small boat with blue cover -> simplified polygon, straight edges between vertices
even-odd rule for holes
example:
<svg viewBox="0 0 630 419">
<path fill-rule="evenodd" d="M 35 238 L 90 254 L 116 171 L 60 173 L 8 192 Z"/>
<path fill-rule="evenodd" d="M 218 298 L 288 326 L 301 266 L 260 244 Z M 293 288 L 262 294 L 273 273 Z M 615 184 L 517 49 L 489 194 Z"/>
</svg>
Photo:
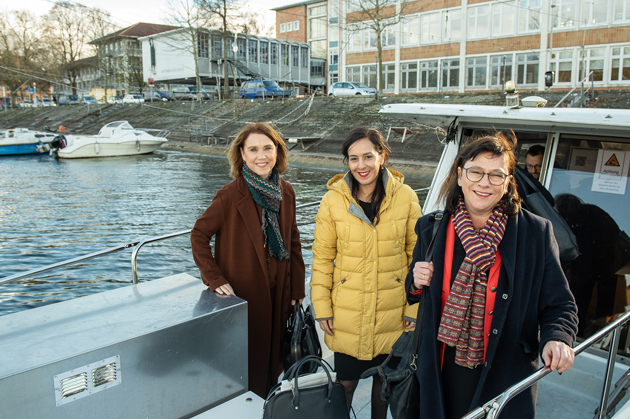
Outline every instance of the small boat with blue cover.
<svg viewBox="0 0 630 419">
<path fill-rule="evenodd" d="M 52 142 L 56 135 L 57 134 L 37 131 L 32 131 L 26 128 L 14 128 L 0 131 L 0 155 L 13 155 L 38 154 L 37 147 L 38 145 Z"/>
</svg>

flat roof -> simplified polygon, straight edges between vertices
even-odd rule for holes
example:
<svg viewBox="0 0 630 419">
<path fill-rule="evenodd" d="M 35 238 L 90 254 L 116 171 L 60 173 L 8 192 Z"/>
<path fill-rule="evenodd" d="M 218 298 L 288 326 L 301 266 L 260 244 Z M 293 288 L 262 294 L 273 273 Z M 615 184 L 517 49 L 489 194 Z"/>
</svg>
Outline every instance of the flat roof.
<svg viewBox="0 0 630 419">
<path fill-rule="evenodd" d="M 286 9 L 292 8 L 305 5 L 309 5 L 313 4 L 320 3 L 326 4 L 326 1 L 318 0 L 309 0 L 301 2 L 300 2 L 278 7 L 270 9 L 270 10 L 275 11 L 280 11 Z"/>
</svg>

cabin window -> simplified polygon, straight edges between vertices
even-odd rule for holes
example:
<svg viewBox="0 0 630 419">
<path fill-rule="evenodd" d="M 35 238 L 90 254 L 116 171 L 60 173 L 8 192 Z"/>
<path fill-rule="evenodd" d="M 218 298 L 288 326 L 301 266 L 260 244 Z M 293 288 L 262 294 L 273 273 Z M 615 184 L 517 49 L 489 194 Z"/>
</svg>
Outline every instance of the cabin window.
<svg viewBox="0 0 630 419">
<path fill-rule="evenodd" d="M 376 65 L 368 65 L 362 67 L 363 75 L 363 83 L 372 88 L 377 88 L 377 74 L 378 74 Z"/>
<path fill-rule="evenodd" d="M 521 54 L 517 56 L 517 84 L 521 85 L 526 84 L 534 84 L 538 83 L 539 55 L 537 54 Z"/>
<path fill-rule="evenodd" d="M 612 48 L 611 78 L 611 81 L 623 81 L 630 80 L 630 47 L 616 48 Z"/>
<path fill-rule="evenodd" d="M 442 80 L 442 87 L 459 87 L 459 79 L 460 63 L 459 58 L 455 60 L 447 60 L 443 61 Z"/>
<path fill-rule="evenodd" d="M 483 6 L 471 7 L 468 10 L 468 38 L 474 38 L 487 37 L 489 34 L 490 8 L 487 4 Z"/>
<path fill-rule="evenodd" d="M 467 60 L 467 86 L 472 87 L 486 87 L 487 65 L 487 57 L 483 57 L 469 58 Z"/>
<path fill-rule="evenodd" d="M 490 85 L 495 87 L 504 85 L 507 80 L 512 80 L 512 73 L 513 59 L 512 55 L 502 55 L 500 56 L 494 56 L 490 57 L 491 64 L 490 73 Z"/>
<path fill-rule="evenodd" d="M 439 42 L 441 40 L 440 31 L 440 12 L 435 12 L 422 15 L 420 19 L 420 23 L 421 27 L 420 31 L 421 37 L 421 43 L 424 44 Z"/>
<path fill-rule="evenodd" d="M 492 6 L 493 11 L 492 18 L 492 34 L 496 36 L 512 34 L 514 33 L 514 29 L 516 10 L 513 4 L 501 3 L 500 1 Z"/>
<path fill-rule="evenodd" d="M 420 86 L 422 89 L 437 88 L 438 84 L 438 61 L 431 61 L 427 62 L 421 62 L 420 66 L 421 70 L 420 75 Z"/>
<path fill-rule="evenodd" d="M 406 63 L 401 65 L 401 89 L 406 90 L 417 90 L 418 70 L 418 63 Z M 437 79 L 436 84 L 437 86 Z"/>
</svg>

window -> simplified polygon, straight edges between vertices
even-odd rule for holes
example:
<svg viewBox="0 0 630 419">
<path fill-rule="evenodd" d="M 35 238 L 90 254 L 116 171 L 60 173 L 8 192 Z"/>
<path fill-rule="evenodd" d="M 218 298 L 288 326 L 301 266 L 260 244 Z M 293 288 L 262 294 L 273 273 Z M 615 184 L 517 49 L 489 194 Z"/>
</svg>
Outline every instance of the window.
<svg viewBox="0 0 630 419">
<path fill-rule="evenodd" d="M 418 63 L 405 63 L 401 65 L 401 89 L 406 90 L 417 90 L 418 70 Z"/>
<path fill-rule="evenodd" d="M 310 72 L 310 76 L 313 77 L 323 77 L 324 75 L 324 62 L 322 61 L 311 61 Z"/>
<path fill-rule="evenodd" d="M 519 32 L 526 32 L 538 30 L 540 27 L 540 22 L 541 0 L 519 0 Z"/>
<path fill-rule="evenodd" d="M 362 43 L 361 39 L 362 33 L 363 32 L 357 29 L 357 30 L 348 33 L 349 39 L 348 37 L 349 49 L 351 51 L 360 51 L 361 49 Z"/>
<path fill-rule="evenodd" d="M 304 68 L 308 68 L 309 56 L 308 52 L 308 48 L 304 47 L 302 47 L 300 48 L 300 52 L 301 66 Z"/>
<path fill-rule="evenodd" d="M 326 6 L 324 5 L 320 5 L 322 6 L 317 6 L 309 8 L 309 16 L 318 16 L 325 15 L 326 13 Z"/>
<path fill-rule="evenodd" d="M 363 66 L 362 71 L 363 69 L 363 83 L 370 87 L 377 88 L 377 74 L 378 74 L 376 65 L 366 65 L 368 66 Z"/>
<path fill-rule="evenodd" d="M 268 55 L 269 49 L 269 43 L 261 40 L 260 45 L 260 63 L 263 64 L 268 64 L 269 62 L 269 53 Z"/>
<path fill-rule="evenodd" d="M 326 57 L 326 53 L 327 41 L 325 40 L 321 40 L 317 41 L 312 41 L 310 42 L 311 52 L 311 56 L 315 58 L 320 58 L 325 59 Z"/>
<path fill-rule="evenodd" d="M 278 44 L 274 43 L 272 43 L 271 46 L 271 64 L 273 65 L 277 65 L 278 63 Z"/>
<path fill-rule="evenodd" d="M 281 24 L 280 25 L 280 33 L 285 33 L 286 31 L 286 25 L 287 24 L 283 23 Z"/>
<path fill-rule="evenodd" d="M 457 40 L 461 39 L 462 35 L 462 13 L 461 9 L 454 9 L 456 10 L 451 10 L 445 13 L 445 19 L 447 26 L 446 38 L 449 40 Z"/>
<path fill-rule="evenodd" d="M 237 57 L 239 60 L 246 61 L 247 55 L 246 43 L 246 39 L 242 38 L 238 38 L 237 41 L 238 50 Z"/>
<path fill-rule="evenodd" d="M 612 49 L 611 81 L 623 81 L 630 80 L 630 47 L 617 47 Z"/>
<path fill-rule="evenodd" d="M 613 22 L 621 22 L 625 21 L 630 20 L 630 0 L 613 0 Z"/>
<path fill-rule="evenodd" d="M 203 58 L 208 58 L 209 53 L 208 35 L 204 33 L 200 33 L 198 36 L 197 41 L 197 47 L 198 57 Z"/>
<path fill-rule="evenodd" d="M 496 3 L 491 7 L 493 8 L 492 23 L 492 35 L 505 35 L 514 33 L 514 27 L 516 11 L 515 4 L 511 3 Z"/>
<path fill-rule="evenodd" d="M 437 88 L 438 84 L 438 61 L 430 61 L 426 62 L 420 62 L 420 85 L 421 89 L 433 89 Z"/>
<path fill-rule="evenodd" d="M 299 65 L 299 46 L 297 46 L 293 45 L 292 47 L 291 45 L 292 66 L 293 67 L 298 67 Z"/>
<path fill-rule="evenodd" d="M 288 55 L 288 45 L 286 44 L 282 44 L 281 47 L 281 65 L 286 66 L 290 65 L 289 64 Z"/>
<path fill-rule="evenodd" d="M 534 84 L 538 83 L 539 61 L 539 54 L 522 54 L 517 56 L 517 79 L 516 83 L 520 85 L 527 84 Z"/>
<path fill-rule="evenodd" d="M 573 55 L 573 51 L 564 51 L 557 53 L 552 53 L 551 62 L 551 71 L 555 71 L 555 83 L 571 83 L 572 81 Z"/>
<path fill-rule="evenodd" d="M 394 89 L 395 83 L 395 65 L 393 64 L 387 64 L 383 65 L 383 73 L 384 89 L 388 89 L 389 90 Z"/>
<path fill-rule="evenodd" d="M 558 28 L 573 27 L 577 24 L 575 23 L 577 16 L 577 0 L 555 0 L 556 4 L 552 7 L 551 12 L 552 16 L 553 28 Z"/>
<path fill-rule="evenodd" d="M 596 25 L 603 24 L 607 23 L 607 6 L 608 0 L 582 0 L 582 11 L 581 20 L 588 25 Z"/>
<path fill-rule="evenodd" d="M 309 20 L 309 24 L 310 28 L 309 33 L 309 38 L 325 38 L 327 29 L 325 20 L 321 18 L 314 18 Z"/>
<path fill-rule="evenodd" d="M 487 63 L 487 58 L 485 57 L 468 58 L 466 68 L 467 66 L 467 81 L 466 83 L 468 87 L 486 87 Z"/>
<path fill-rule="evenodd" d="M 363 41 L 364 41 L 363 45 L 364 49 L 378 48 L 377 47 L 377 36 L 375 31 L 371 29 L 365 29 L 363 32 Z"/>
<path fill-rule="evenodd" d="M 385 27 L 381 33 L 381 44 L 383 47 L 394 46 L 396 45 L 396 25 L 390 25 L 386 27 Z"/>
<path fill-rule="evenodd" d="M 258 41 L 256 40 L 249 40 L 248 42 L 249 62 L 256 63 L 258 63 Z"/>
<path fill-rule="evenodd" d="M 468 9 L 468 38 L 474 38 L 487 37 L 489 34 L 489 26 L 490 15 L 489 17 L 490 8 L 488 5 L 483 5 L 485 6 L 472 7 Z"/>
<path fill-rule="evenodd" d="M 586 50 L 583 52 L 584 56 L 584 60 L 580 62 L 580 66 L 586 70 L 581 73 L 581 77 L 584 78 L 592 71 L 593 73 L 589 80 L 599 81 L 603 81 L 604 63 L 605 48 L 597 48 L 595 49 Z"/>
<path fill-rule="evenodd" d="M 502 56 L 490 56 L 490 85 L 494 87 L 502 87 L 506 81 L 512 80 L 513 55 L 504 55 Z"/>
<path fill-rule="evenodd" d="M 286 25 L 286 31 L 289 32 L 293 31 L 293 22 L 287 22 Z"/>
<path fill-rule="evenodd" d="M 293 24 L 293 29 L 294 31 L 298 31 L 299 29 L 299 21 L 294 21 Z"/>
<path fill-rule="evenodd" d="M 440 33 L 440 12 L 431 13 L 422 15 L 420 19 L 420 23 L 421 27 L 420 29 L 421 39 L 422 44 L 438 42 L 441 38 Z"/>
<path fill-rule="evenodd" d="M 407 20 L 402 22 L 402 45 L 413 45 L 418 44 L 419 38 L 419 17 L 414 17 L 413 19 Z"/>
<path fill-rule="evenodd" d="M 347 70 L 347 81 L 352 82 L 360 82 L 361 78 L 361 68 L 357 66 L 353 67 L 348 67 Z"/>
</svg>

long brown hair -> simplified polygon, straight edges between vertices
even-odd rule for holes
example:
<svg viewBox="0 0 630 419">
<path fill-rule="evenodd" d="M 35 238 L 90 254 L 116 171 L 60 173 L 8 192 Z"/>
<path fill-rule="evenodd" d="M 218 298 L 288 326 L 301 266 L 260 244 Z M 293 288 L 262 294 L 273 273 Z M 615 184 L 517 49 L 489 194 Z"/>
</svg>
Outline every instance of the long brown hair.
<svg viewBox="0 0 630 419">
<path fill-rule="evenodd" d="M 383 174 L 387 166 L 390 149 L 385 141 L 381 132 L 375 129 L 360 128 L 356 128 L 348 133 L 342 145 L 342 152 L 344 156 L 343 163 L 348 165 L 349 159 L 349 148 L 358 141 L 366 138 L 371 142 L 375 150 L 383 159 L 377 178 L 375 189 L 371 197 L 372 211 L 375 216 L 374 225 L 378 224 L 379 218 L 379 214 L 380 207 L 386 195 L 385 185 L 383 183 Z M 351 191 L 354 199 L 359 203 L 359 184 L 353 176 L 351 176 Z"/>
<path fill-rule="evenodd" d="M 476 158 L 479 154 L 488 152 L 495 156 L 505 156 L 508 167 L 508 174 L 511 175 L 506 181 L 508 182 L 508 188 L 502 199 L 506 202 L 505 213 L 512 216 L 517 214 L 521 206 L 521 200 L 518 195 L 516 181 L 514 176 L 516 163 L 516 159 L 514 151 L 517 141 L 513 131 L 508 135 L 498 131 L 496 134 L 482 136 L 475 139 L 462 147 L 455 160 L 444 183 L 441 188 L 438 199 L 445 201 L 445 208 L 449 213 L 454 214 L 459 202 L 459 197 L 463 194 L 462 189 L 458 182 L 458 168 L 463 168 L 465 163 Z"/>
<path fill-rule="evenodd" d="M 231 168 L 230 173 L 231 177 L 235 179 L 241 175 L 242 169 L 244 163 L 242 158 L 241 151 L 247 138 L 251 134 L 256 133 L 264 135 L 271 139 L 275 146 L 277 153 L 275 167 L 280 175 L 284 173 L 288 166 L 286 145 L 279 132 L 278 132 L 268 124 L 263 122 L 247 124 L 238 134 L 235 139 L 231 144 L 228 153 L 228 157 Z"/>
</svg>

